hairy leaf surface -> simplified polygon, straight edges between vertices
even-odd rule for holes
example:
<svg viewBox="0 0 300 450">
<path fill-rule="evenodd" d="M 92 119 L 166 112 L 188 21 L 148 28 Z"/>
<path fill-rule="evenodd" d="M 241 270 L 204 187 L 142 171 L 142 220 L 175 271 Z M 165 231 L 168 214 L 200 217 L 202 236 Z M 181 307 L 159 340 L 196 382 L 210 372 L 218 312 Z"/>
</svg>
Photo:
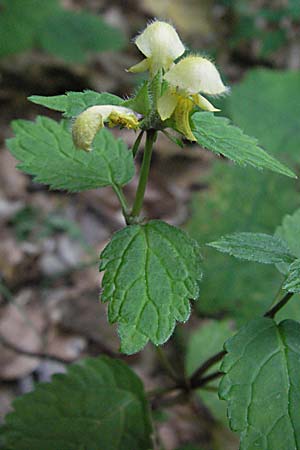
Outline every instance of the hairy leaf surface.
<svg viewBox="0 0 300 450">
<path fill-rule="evenodd" d="M 299 240 L 300 232 L 300 209 L 297 209 L 294 213 L 290 215 L 286 215 L 283 219 L 281 225 L 277 227 L 275 234 L 286 242 L 292 255 L 296 257 L 296 258 L 300 258 L 300 238 Z M 279 265 L 283 273 L 286 273 L 288 269 L 288 265 Z"/>
<path fill-rule="evenodd" d="M 141 381 L 123 362 L 106 357 L 85 359 L 81 364 L 71 365 L 66 375 L 54 375 L 51 383 L 38 384 L 35 391 L 17 399 L 14 403 L 14 411 L 6 417 L 4 436 L 5 448 L 12 450 L 77 450 L 81 449 L 98 450 L 123 450 L 134 449 L 149 450 L 152 446 L 150 437 L 151 433 L 151 425 L 149 411 Z"/>
<path fill-rule="evenodd" d="M 290 292 L 296 293 L 300 293 L 300 259 L 295 260 L 290 266 L 288 271 L 288 275 L 282 288 Z"/>
<path fill-rule="evenodd" d="M 230 124 L 228 118 L 214 116 L 212 113 L 204 112 L 198 112 L 192 115 L 192 130 L 200 146 L 212 151 L 220 156 L 220 154 L 242 166 L 250 165 L 258 169 L 267 169 L 291 177 L 296 177 L 293 172 L 258 146 L 257 140 L 255 138 L 245 135 L 242 130 Z"/>
<path fill-rule="evenodd" d="M 227 341 L 225 348 L 228 353 L 224 358 L 221 369 L 225 374 L 221 381 L 219 391 L 221 397 L 228 402 L 228 415 L 232 430 L 240 433 L 240 450 L 252 450 L 257 448 L 261 450 L 280 449 L 300 449 L 300 383 L 299 379 L 300 367 L 300 324 L 294 321 L 288 320 L 282 322 L 278 325 L 271 319 L 262 318 L 249 322 L 232 338 Z"/>
<path fill-rule="evenodd" d="M 290 253 L 289 249 L 284 241 L 278 237 L 262 233 L 255 233 L 244 232 L 240 233 L 235 233 L 224 236 L 220 239 L 214 242 L 209 243 L 208 245 L 223 253 L 227 253 L 237 258 L 267 264 L 286 263 L 286 262 L 290 263 L 293 261 L 293 257 Z"/>
<path fill-rule="evenodd" d="M 53 189 L 60 189 L 75 192 L 112 185 L 123 185 L 130 181 L 134 174 L 134 165 L 132 155 L 122 140 L 116 140 L 108 130 L 103 129 L 97 134 L 93 144 L 94 150 L 88 153 L 74 147 L 70 132 L 63 123 L 58 123 L 46 117 L 40 117 L 34 122 L 19 120 L 13 122 L 13 128 L 16 137 L 7 141 L 10 151 L 21 163 L 17 166 L 28 174 L 33 175 L 35 181 L 49 185 Z"/>
<path fill-rule="evenodd" d="M 129 226 L 116 233 L 101 255 L 100 271 L 104 271 L 102 301 L 109 301 L 108 314 L 111 323 L 118 322 L 121 341 L 121 351 L 130 354 L 139 351 L 150 340 L 156 345 L 163 344 L 170 336 L 174 329 L 176 321 L 185 322 L 190 316 L 190 300 L 199 298 L 199 282 L 201 278 L 200 261 L 200 255 L 198 245 L 182 231 L 163 222 L 154 220 L 144 225 L 135 225 Z"/>
</svg>

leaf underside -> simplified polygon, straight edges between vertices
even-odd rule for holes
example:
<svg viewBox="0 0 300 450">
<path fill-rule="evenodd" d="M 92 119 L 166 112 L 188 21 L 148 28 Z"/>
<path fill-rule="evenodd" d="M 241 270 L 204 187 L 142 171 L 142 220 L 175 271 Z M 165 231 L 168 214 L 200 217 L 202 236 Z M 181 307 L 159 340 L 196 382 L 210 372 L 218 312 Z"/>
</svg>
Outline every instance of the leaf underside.
<svg viewBox="0 0 300 450">
<path fill-rule="evenodd" d="M 116 233 L 101 255 L 100 271 L 105 271 L 102 284 L 103 288 L 102 301 L 109 301 L 108 314 L 111 323 L 118 322 L 121 341 L 121 351 L 130 354 L 139 351 L 150 340 L 156 345 L 163 344 L 170 336 L 174 329 L 176 321 L 185 322 L 190 316 L 190 300 L 199 298 L 199 282 L 201 278 L 200 255 L 198 245 L 182 231 L 161 221 L 151 221 L 144 225 L 134 225 L 127 227 Z"/>
<path fill-rule="evenodd" d="M 253 261 L 265 264 L 288 263 L 292 262 L 293 258 L 286 243 L 278 237 L 262 233 L 256 233 L 242 232 L 224 236 L 217 241 L 209 243 L 208 245 L 223 253 L 227 253 L 237 258 L 250 261 Z"/>
<path fill-rule="evenodd" d="M 3 434 L 6 447 L 10 450 L 117 450 L 139 449 L 146 450 L 151 449 L 151 425 L 148 407 L 141 381 L 123 362 L 106 357 L 86 359 L 79 364 L 70 366 L 66 375 L 55 375 L 51 383 L 39 383 L 34 391 L 19 398 L 14 403 L 14 412 L 7 415 Z"/>
<path fill-rule="evenodd" d="M 276 228 L 275 235 L 284 240 L 287 244 L 292 255 L 299 259 L 300 257 L 300 238 L 299 240 L 300 233 L 300 209 L 297 209 L 293 214 L 289 214 L 284 217 L 281 225 Z M 289 264 L 278 264 L 277 267 L 283 274 L 287 274 L 289 271 Z"/>
<path fill-rule="evenodd" d="M 212 151 L 217 154 L 222 155 L 240 165 L 244 166 L 249 165 L 259 169 L 268 169 L 287 176 L 296 178 L 293 172 L 258 146 L 257 140 L 253 137 L 245 135 L 242 130 L 230 124 L 229 119 L 222 117 L 215 117 L 212 113 L 204 112 L 196 112 L 192 117 L 192 130 L 200 146 Z"/>
<path fill-rule="evenodd" d="M 300 369 L 300 324 L 294 321 L 288 320 L 282 322 L 278 325 L 271 319 L 262 318 L 249 322 L 232 338 L 227 341 L 224 349 L 229 353 L 225 356 L 221 369 L 225 374 L 220 384 L 219 391 L 220 397 L 228 402 L 228 416 L 232 430 L 239 432 L 241 441 L 240 450 L 251 450 L 300 449 L 300 381 L 299 377 Z"/>
<path fill-rule="evenodd" d="M 18 168 L 33 176 L 35 181 L 49 185 L 53 189 L 60 189 L 72 192 L 77 192 L 106 186 L 123 185 L 129 182 L 134 174 L 134 168 L 133 157 L 122 140 L 116 140 L 108 130 L 103 129 L 97 134 L 93 144 L 94 151 L 88 153 L 75 148 L 72 141 L 71 132 L 67 128 L 65 123 L 58 123 L 46 117 L 38 117 L 35 123 L 23 120 L 13 121 L 14 138 L 7 141 L 11 153 L 20 161 Z"/>
<path fill-rule="evenodd" d="M 288 275 L 282 288 L 290 292 L 296 293 L 300 293 L 300 259 L 298 259 L 292 263 L 289 268 Z"/>
</svg>

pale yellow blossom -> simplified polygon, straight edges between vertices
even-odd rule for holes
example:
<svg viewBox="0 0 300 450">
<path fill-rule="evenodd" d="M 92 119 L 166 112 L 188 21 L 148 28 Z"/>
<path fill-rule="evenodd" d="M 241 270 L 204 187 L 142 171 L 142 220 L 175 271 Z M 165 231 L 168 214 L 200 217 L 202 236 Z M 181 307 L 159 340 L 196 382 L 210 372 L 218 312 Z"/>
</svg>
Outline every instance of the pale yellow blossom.
<svg viewBox="0 0 300 450">
<path fill-rule="evenodd" d="M 165 71 L 169 70 L 175 60 L 183 54 L 185 50 L 185 48 L 178 35 L 174 27 L 169 24 L 169 23 L 161 21 L 154 21 L 148 25 L 146 29 L 135 39 L 135 43 L 139 49 L 147 58 L 129 69 L 130 72 L 141 72 L 149 70 L 152 77 L 161 69 Z"/>
<path fill-rule="evenodd" d="M 112 105 L 97 105 L 89 108 L 80 114 L 78 116 L 75 120 L 72 127 L 72 136 L 74 144 L 77 148 L 87 151 L 92 151 L 92 144 L 97 132 L 103 127 L 105 122 L 108 122 L 108 127 L 118 126 L 125 127 L 129 129 L 137 130 L 139 127 L 139 122 L 138 120 L 140 116 L 130 109 L 125 107 Z"/>
<path fill-rule="evenodd" d="M 175 65 L 164 75 L 164 79 L 168 82 L 168 87 L 158 101 L 158 111 L 162 120 L 166 120 L 174 114 L 175 123 L 178 130 L 188 139 L 192 141 L 196 140 L 190 127 L 189 118 L 191 112 L 194 107 L 198 106 L 202 109 L 213 112 L 219 111 L 204 97 L 200 93 L 212 95 L 218 95 L 226 93 L 228 89 L 223 83 L 219 73 L 214 64 L 209 60 L 200 56 L 188 56 L 180 61 Z"/>
</svg>

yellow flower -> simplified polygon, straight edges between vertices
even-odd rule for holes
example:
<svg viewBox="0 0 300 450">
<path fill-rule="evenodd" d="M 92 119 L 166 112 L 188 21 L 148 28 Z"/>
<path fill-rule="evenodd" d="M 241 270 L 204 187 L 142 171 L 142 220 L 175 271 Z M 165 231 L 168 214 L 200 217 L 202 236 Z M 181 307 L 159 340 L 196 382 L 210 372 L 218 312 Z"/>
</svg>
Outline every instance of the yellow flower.
<svg viewBox="0 0 300 450">
<path fill-rule="evenodd" d="M 207 111 L 219 111 L 204 97 L 200 93 L 215 95 L 225 94 L 229 90 L 223 83 L 219 73 L 214 64 L 206 58 L 198 56 L 188 56 L 180 61 L 175 65 L 164 75 L 164 79 L 168 82 L 168 87 L 158 101 L 158 112 L 162 120 L 166 120 L 173 115 L 177 129 L 188 139 L 192 141 L 197 141 L 190 128 L 189 117 L 191 112 L 195 105 Z"/>
<path fill-rule="evenodd" d="M 80 114 L 78 116 L 75 120 L 72 127 L 72 136 L 74 144 L 77 148 L 82 149 L 88 152 L 92 150 L 92 144 L 97 132 L 103 127 L 105 122 L 108 122 L 108 127 L 120 126 L 135 130 L 139 129 L 139 122 L 138 120 L 141 116 L 137 114 L 132 110 L 126 107 L 110 105 L 97 105 L 89 108 Z"/>
<path fill-rule="evenodd" d="M 142 72 L 149 70 L 152 77 L 161 69 L 165 71 L 169 70 L 175 60 L 183 54 L 185 50 L 185 48 L 176 31 L 170 24 L 162 21 L 154 21 L 148 25 L 146 29 L 135 39 L 135 43 L 139 49 L 146 57 L 144 60 L 128 69 L 129 72 Z"/>
</svg>

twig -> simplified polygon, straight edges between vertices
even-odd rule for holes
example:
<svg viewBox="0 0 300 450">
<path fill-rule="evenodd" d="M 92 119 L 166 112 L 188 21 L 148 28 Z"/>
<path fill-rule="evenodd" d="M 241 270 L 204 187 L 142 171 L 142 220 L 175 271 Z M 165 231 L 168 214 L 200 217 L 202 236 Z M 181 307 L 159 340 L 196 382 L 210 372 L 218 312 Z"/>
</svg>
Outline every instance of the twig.
<svg viewBox="0 0 300 450">
<path fill-rule="evenodd" d="M 67 360 L 54 355 L 49 354 L 42 352 L 34 352 L 23 349 L 17 346 L 9 341 L 4 337 L 0 334 L 0 343 L 5 347 L 14 352 L 28 357 L 35 358 L 52 361 L 64 364 L 69 364 L 75 361 L 77 359 L 71 360 Z"/>
<path fill-rule="evenodd" d="M 193 383 L 191 381 L 191 389 L 196 389 L 200 388 L 205 385 L 214 380 L 221 377 L 225 373 L 218 371 L 216 371 L 211 374 L 201 378 L 197 381 L 196 379 Z"/>
<path fill-rule="evenodd" d="M 199 381 L 200 382 L 202 375 L 212 366 L 216 363 L 220 361 L 225 355 L 226 354 L 225 350 L 222 350 L 211 357 L 204 362 L 192 375 L 190 379 L 190 385 L 193 386 Z"/>
<path fill-rule="evenodd" d="M 284 307 L 285 305 L 290 299 L 294 294 L 295 293 L 289 292 L 282 298 L 282 299 L 269 310 L 264 314 L 264 318 L 265 317 L 273 319 L 278 311 Z"/>
</svg>

